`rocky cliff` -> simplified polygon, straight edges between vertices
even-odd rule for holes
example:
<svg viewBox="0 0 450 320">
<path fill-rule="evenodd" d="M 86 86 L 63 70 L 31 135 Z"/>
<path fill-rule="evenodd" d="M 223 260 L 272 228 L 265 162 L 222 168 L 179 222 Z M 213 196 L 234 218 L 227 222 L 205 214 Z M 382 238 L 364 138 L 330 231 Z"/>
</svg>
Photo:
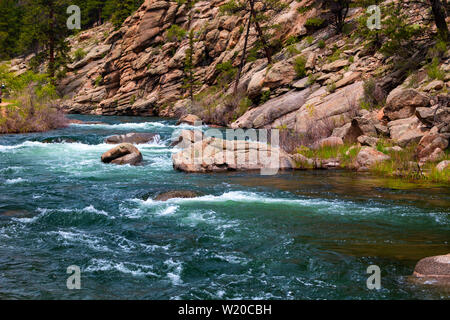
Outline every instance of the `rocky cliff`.
<svg viewBox="0 0 450 320">
<path fill-rule="evenodd" d="M 271 65 L 261 52 L 254 52 L 243 68 L 238 97 L 233 95 L 233 77 L 224 78 L 222 65 L 229 64 L 230 68 L 236 68 L 240 64 L 245 38 L 246 13 L 231 16 L 220 13 L 219 8 L 226 0 L 196 1 L 191 9 L 180 1 L 147 0 L 117 31 L 107 24 L 85 31 L 70 39 L 74 51 L 83 48 L 85 55 L 69 66 L 69 71 L 60 84 L 60 89 L 65 96 L 63 106 L 70 113 L 109 115 L 156 115 L 170 117 L 179 117 L 188 113 L 198 114 L 206 123 L 242 128 L 274 128 L 285 129 L 301 137 L 297 143 L 309 145 L 320 139 L 335 136 L 349 142 L 373 146 L 380 137 L 392 138 L 402 147 L 419 142 L 425 135 L 439 135 L 448 142 L 450 135 L 450 114 L 448 94 L 450 63 L 450 52 L 445 48 L 435 68 L 445 75 L 436 79 L 429 76 L 427 48 L 433 46 L 433 39 L 426 43 L 406 61 L 397 61 L 374 50 L 368 50 L 365 39 L 357 33 L 358 20 L 364 12 L 364 8 L 351 8 L 346 20 L 349 30 L 339 35 L 331 26 L 312 28 L 306 24 L 309 18 L 325 16 L 327 11 L 320 6 L 311 6 L 315 1 L 284 1 L 288 6 L 282 11 L 267 14 L 272 18 L 265 24 L 276 25 L 269 33 L 271 43 L 277 44 Z M 186 36 L 174 40 L 168 37 L 168 30 L 174 25 L 195 32 L 193 61 L 196 84 L 194 103 L 187 99 L 185 61 L 190 39 Z M 420 8 L 412 5 L 407 13 L 412 23 L 418 23 Z M 249 41 L 250 49 L 257 40 L 257 32 L 251 27 Z M 397 66 L 401 63 L 415 66 L 407 71 Z M 18 61 L 13 68 L 19 69 L 22 62 Z M 302 70 L 297 70 L 299 62 Z M 307 7 L 311 10 L 300 10 Z"/>
</svg>

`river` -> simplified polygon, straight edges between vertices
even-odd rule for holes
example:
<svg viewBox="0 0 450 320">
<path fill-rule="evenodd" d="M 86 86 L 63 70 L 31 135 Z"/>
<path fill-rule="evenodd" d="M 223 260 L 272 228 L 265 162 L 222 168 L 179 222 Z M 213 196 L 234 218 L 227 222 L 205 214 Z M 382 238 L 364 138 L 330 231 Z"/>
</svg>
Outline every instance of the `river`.
<svg viewBox="0 0 450 320">
<path fill-rule="evenodd" d="M 449 293 L 433 287 L 413 284 L 408 279 L 420 257 L 450 253 L 450 191 L 448 187 L 412 184 L 342 171 L 310 171 L 281 173 L 275 176 L 261 176 L 257 173 L 187 174 L 172 170 L 171 154 L 177 150 L 168 146 L 171 135 L 177 128 L 174 121 L 156 118 L 81 116 L 70 117 L 87 121 L 101 121 L 106 124 L 72 125 L 64 129 L 43 133 L 0 136 L 0 299 L 429 299 L 450 298 Z M 161 134 L 160 141 L 138 146 L 144 157 L 143 165 L 134 167 L 102 164 L 99 157 L 113 146 L 102 143 L 106 136 L 130 132 L 149 132 Z M 163 203 L 151 199 L 160 192 L 180 189 L 198 191 L 202 196 L 194 199 L 173 199 Z M 381 290 L 369 290 L 366 285 L 367 267 L 378 265 L 381 271 Z M 79 266 L 81 270 L 81 290 L 67 290 L 68 266 Z"/>
</svg>

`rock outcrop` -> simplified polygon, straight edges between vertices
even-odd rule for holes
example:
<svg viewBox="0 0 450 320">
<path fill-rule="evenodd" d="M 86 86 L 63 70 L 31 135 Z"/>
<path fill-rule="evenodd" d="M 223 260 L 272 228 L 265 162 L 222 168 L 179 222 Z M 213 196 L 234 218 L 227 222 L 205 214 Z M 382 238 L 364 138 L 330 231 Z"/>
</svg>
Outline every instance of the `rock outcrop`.
<svg viewBox="0 0 450 320">
<path fill-rule="evenodd" d="M 110 163 L 120 165 L 130 164 L 131 165 L 136 165 L 142 162 L 143 158 L 141 153 L 136 147 L 131 144 L 127 143 L 123 143 L 104 153 L 101 158 L 101 161 L 105 163 Z"/>
<path fill-rule="evenodd" d="M 208 137 L 173 155 L 172 159 L 174 169 L 187 172 L 198 172 L 202 173 L 209 172 L 239 171 L 248 170 L 261 170 L 261 174 L 274 174 L 281 170 L 293 169 L 295 165 L 290 156 L 280 149 L 264 143 L 247 141 L 228 141 L 212 137 Z"/>
<path fill-rule="evenodd" d="M 430 161 L 435 162 L 440 160 L 444 155 L 443 151 L 447 148 L 449 144 L 448 140 L 438 133 L 436 134 L 437 128 L 431 131 L 422 137 L 416 149 L 416 153 L 418 158 L 421 162 L 425 162 Z"/>
<path fill-rule="evenodd" d="M 415 114 L 416 108 L 428 107 L 430 102 L 430 98 L 418 91 L 414 89 L 407 89 L 400 87 L 391 92 L 388 97 L 386 102 L 386 106 L 384 109 L 384 115 L 386 119 L 391 120 L 395 120 L 407 118 Z"/>
<path fill-rule="evenodd" d="M 390 158 L 389 156 L 370 147 L 364 146 L 366 147 L 362 147 L 358 154 L 356 159 L 357 167 L 358 171 L 363 171 L 367 170 L 374 165 L 379 162 L 381 162 L 389 160 Z"/>
</svg>

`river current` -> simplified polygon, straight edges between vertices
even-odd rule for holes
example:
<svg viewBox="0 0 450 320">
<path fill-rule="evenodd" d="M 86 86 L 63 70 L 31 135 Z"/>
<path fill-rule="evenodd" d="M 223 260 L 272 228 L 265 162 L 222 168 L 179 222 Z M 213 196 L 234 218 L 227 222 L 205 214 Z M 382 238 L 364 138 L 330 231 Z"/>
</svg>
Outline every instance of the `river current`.
<svg viewBox="0 0 450 320">
<path fill-rule="evenodd" d="M 86 121 L 100 121 L 105 124 L 74 124 L 64 129 L 44 133 L 0 136 L 0 299 L 429 299 L 450 298 L 449 293 L 435 287 L 414 284 L 409 279 L 415 264 L 422 257 L 450 253 L 450 191 L 448 187 L 401 183 L 397 181 L 341 171 L 287 172 L 272 176 L 262 176 L 258 173 L 188 174 L 172 170 L 171 155 L 178 150 L 168 146 L 175 127 L 175 121 L 160 118 L 71 116 Z M 160 134 L 160 141 L 138 146 L 145 158 L 142 166 L 118 166 L 100 163 L 101 154 L 112 147 L 102 142 L 106 136 L 130 132 L 151 132 Z M 172 199 L 166 202 L 151 200 L 159 193 L 172 190 L 192 190 L 202 194 L 197 199 Z M 367 289 L 367 267 L 377 264 L 381 271 L 381 290 Z M 68 266 L 81 267 L 81 290 L 67 290 Z"/>
</svg>

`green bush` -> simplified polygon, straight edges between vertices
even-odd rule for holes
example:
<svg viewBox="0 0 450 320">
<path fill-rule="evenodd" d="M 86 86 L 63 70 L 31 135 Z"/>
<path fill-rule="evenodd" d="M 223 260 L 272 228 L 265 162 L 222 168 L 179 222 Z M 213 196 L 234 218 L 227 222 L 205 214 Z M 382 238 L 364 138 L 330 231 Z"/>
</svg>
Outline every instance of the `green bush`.
<svg viewBox="0 0 450 320">
<path fill-rule="evenodd" d="M 82 48 L 77 49 L 74 53 L 74 59 L 75 61 L 79 61 L 83 59 L 87 54 Z"/>
<path fill-rule="evenodd" d="M 168 40 L 172 42 L 176 42 L 181 40 L 186 36 L 187 32 L 186 30 L 175 24 L 174 23 L 167 31 L 167 36 Z"/>
<path fill-rule="evenodd" d="M 296 58 L 294 62 L 294 68 L 296 73 L 298 77 L 305 77 L 306 75 L 306 58 L 302 56 L 300 56 Z"/>
<path fill-rule="evenodd" d="M 318 47 L 322 49 L 325 48 L 325 41 L 321 39 L 320 41 L 319 39 L 318 46 Z"/>
<path fill-rule="evenodd" d="M 305 23 L 305 27 L 311 29 L 319 29 L 325 26 L 325 20 L 317 17 L 313 17 L 315 18 L 309 18 Z"/>
<path fill-rule="evenodd" d="M 435 57 L 432 61 L 431 64 L 428 65 L 426 69 L 427 71 L 428 77 L 432 79 L 444 80 L 445 76 L 445 72 L 441 69 L 440 70 L 439 63 L 440 63 L 439 58 Z"/>
</svg>

